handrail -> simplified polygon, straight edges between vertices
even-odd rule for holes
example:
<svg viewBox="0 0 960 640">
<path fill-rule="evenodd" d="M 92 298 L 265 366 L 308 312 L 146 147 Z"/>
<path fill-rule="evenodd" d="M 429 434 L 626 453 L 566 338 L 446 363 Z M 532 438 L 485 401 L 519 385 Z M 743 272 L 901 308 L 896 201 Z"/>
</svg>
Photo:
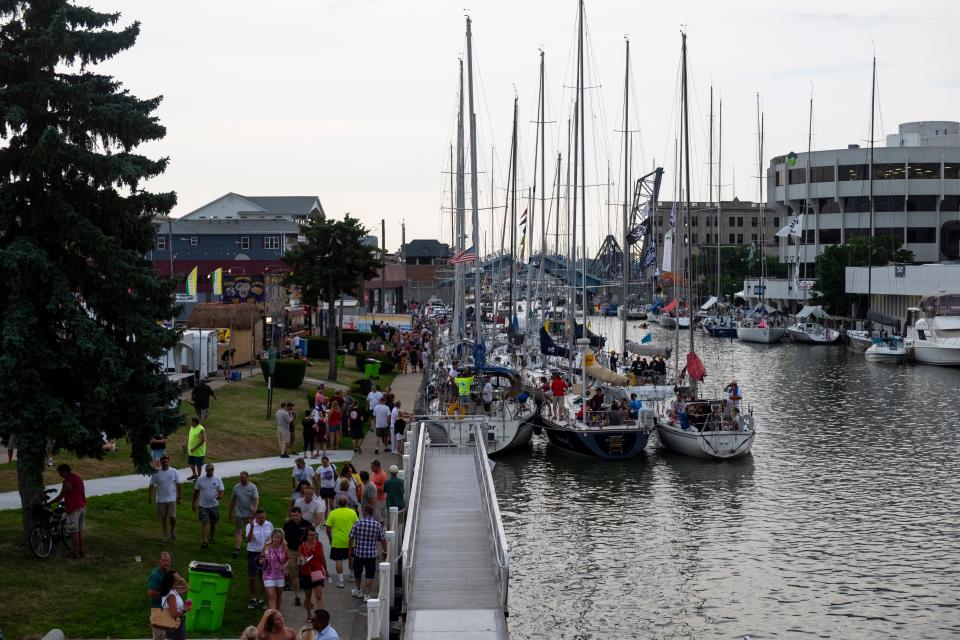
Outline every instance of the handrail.
<svg viewBox="0 0 960 640">
<path fill-rule="evenodd" d="M 411 460 L 413 464 L 413 474 L 410 491 L 406 504 L 407 514 L 405 520 L 400 555 L 402 562 L 401 568 L 404 599 L 406 604 L 409 591 L 408 587 L 413 579 L 416 534 L 419 522 L 420 499 L 423 481 L 423 463 L 425 455 L 427 430 L 424 423 L 420 422 L 417 426 L 419 432 L 416 439 L 416 449 Z"/>
<path fill-rule="evenodd" d="M 509 550 L 488 462 L 485 438 L 485 432 L 481 424 L 477 423 L 471 425 L 475 433 L 476 450 L 474 458 L 479 476 L 479 482 L 481 494 L 487 514 L 492 536 L 493 548 L 497 558 L 498 570 L 498 588 L 501 605 L 506 616 L 508 609 L 509 575 Z"/>
</svg>

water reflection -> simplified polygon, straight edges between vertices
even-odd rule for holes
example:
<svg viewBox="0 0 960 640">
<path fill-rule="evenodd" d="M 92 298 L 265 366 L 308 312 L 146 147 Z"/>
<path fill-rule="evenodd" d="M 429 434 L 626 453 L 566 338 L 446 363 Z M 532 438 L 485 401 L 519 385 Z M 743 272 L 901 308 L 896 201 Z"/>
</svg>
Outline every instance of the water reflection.
<svg viewBox="0 0 960 640">
<path fill-rule="evenodd" d="M 708 369 L 707 392 L 718 393 L 729 377 L 736 376 L 757 415 L 758 433 L 752 457 L 719 463 L 670 455 L 651 446 L 644 457 L 621 463 L 606 463 L 564 455 L 538 439 L 531 453 L 499 460 L 494 475 L 512 552 L 510 632 L 517 638 L 710 638 L 806 636 L 845 638 L 940 638 L 960 636 L 960 519 L 955 511 L 960 484 L 960 439 L 956 405 L 960 371 L 918 366 L 879 366 L 841 348 L 794 345 L 755 345 L 697 337 L 697 350 Z M 600 320 L 593 329 L 617 335 Z M 668 332 L 654 328 L 657 341 L 667 340 Z"/>
</svg>

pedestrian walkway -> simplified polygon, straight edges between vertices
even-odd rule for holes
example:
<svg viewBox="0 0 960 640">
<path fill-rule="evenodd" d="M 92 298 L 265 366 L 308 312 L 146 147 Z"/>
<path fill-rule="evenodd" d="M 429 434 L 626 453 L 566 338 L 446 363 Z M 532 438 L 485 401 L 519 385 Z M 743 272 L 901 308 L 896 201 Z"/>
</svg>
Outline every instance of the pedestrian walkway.
<svg viewBox="0 0 960 640">
<path fill-rule="evenodd" d="M 277 469 L 293 467 L 295 457 L 285 458 L 275 457 L 217 462 L 212 460 L 207 460 L 216 466 L 216 474 L 222 478 L 239 476 L 241 470 L 253 474 Z M 84 480 L 85 493 L 87 497 L 99 496 L 126 492 L 146 488 L 149 476 L 138 474 L 126 475 Z M 19 492 L 10 492 L 0 493 L 0 510 L 21 509 Z M 353 456 L 353 452 L 342 450 L 328 450 L 328 456 L 334 464 L 350 460 Z M 180 482 L 185 482 L 190 473 L 190 468 L 178 469 Z M 61 485 L 57 483 L 47 487 L 59 490 Z"/>
</svg>

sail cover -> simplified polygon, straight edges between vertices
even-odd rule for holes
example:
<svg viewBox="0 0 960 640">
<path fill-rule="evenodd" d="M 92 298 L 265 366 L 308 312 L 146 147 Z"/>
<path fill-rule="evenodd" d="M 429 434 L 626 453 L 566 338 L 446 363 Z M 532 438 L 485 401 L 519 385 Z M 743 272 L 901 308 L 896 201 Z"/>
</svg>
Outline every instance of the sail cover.
<svg viewBox="0 0 960 640">
<path fill-rule="evenodd" d="M 603 347 L 605 344 L 606 338 L 598 335 L 587 329 L 587 337 L 589 340 L 589 345 L 592 347 Z M 583 337 L 583 324 L 576 324 L 575 331 L 575 336 L 578 340 Z"/>
<path fill-rule="evenodd" d="M 715 296 L 711 296 L 700 308 L 702 310 L 707 310 L 714 306 L 718 302 L 718 298 Z"/>
<path fill-rule="evenodd" d="M 674 311 L 677 307 L 679 302 L 675 299 L 668 304 L 664 307 L 663 306 L 663 311 L 665 312 L 669 312 Z"/>
<path fill-rule="evenodd" d="M 899 328 L 900 324 L 900 320 L 880 313 L 870 309 L 867 314 L 867 318 L 872 321 L 881 325 Z"/>
<path fill-rule="evenodd" d="M 814 306 L 804 306 L 800 312 L 796 314 L 797 319 L 804 319 L 810 317 L 820 318 L 825 319 L 830 317 L 828 313 L 819 305 Z"/>
<path fill-rule="evenodd" d="M 544 327 L 541 327 L 539 331 L 540 347 L 541 353 L 545 355 L 555 356 L 563 358 L 569 358 L 569 350 L 570 349 L 556 345 L 551 337 Z"/>
<path fill-rule="evenodd" d="M 705 367 L 697 355 L 692 351 L 687 354 L 687 374 L 693 379 L 699 381 L 703 381 L 706 375 Z"/>
<path fill-rule="evenodd" d="M 671 354 L 671 347 L 660 347 L 650 344 L 641 344 L 628 340 L 625 346 L 625 350 L 638 355 L 651 357 L 656 356 L 660 356 L 665 358 L 669 358 Z"/>
</svg>

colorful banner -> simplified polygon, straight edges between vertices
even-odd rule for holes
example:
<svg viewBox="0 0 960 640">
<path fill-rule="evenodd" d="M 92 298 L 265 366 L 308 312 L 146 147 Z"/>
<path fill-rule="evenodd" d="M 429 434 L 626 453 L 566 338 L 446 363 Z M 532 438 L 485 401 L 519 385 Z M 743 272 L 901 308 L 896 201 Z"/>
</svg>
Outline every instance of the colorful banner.
<svg viewBox="0 0 960 640">
<path fill-rule="evenodd" d="M 197 278 L 198 268 L 195 266 L 188 275 L 186 280 L 186 284 L 185 293 L 189 296 L 195 296 L 197 293 Z"/>
<path fill-rule="evenodd" d="M 212 287 L 212 293 L 215 295 L 222 295 L 223 291 L 222 268 L 218 268 L 211 273 Z"/>
<path fill-rule="evenodd" d="M 223 294 L 223 302 L 232 304 L 251 303 L 263 304 L 264 300 L 264 278 L 263 274 L 245 275 L 228 274 L 222 277 Z"/>
</svg>

